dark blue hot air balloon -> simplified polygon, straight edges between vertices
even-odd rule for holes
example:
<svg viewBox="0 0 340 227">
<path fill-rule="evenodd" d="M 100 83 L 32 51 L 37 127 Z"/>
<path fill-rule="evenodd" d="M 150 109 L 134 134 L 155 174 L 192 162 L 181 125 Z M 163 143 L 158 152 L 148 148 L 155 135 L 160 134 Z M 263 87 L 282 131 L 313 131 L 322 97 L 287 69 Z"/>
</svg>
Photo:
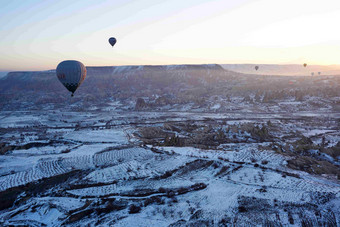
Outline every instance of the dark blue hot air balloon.
<svg viewBox="0 0 340 227">
<path fill-rule="evenodd" d="M 110 40 L 108 40 L 111 46 L 113 47 L 116 43 L 117 39 L 116 41 L 116 38 L 112 37 L 110 38 L 108 39 Z"/>
</svg>

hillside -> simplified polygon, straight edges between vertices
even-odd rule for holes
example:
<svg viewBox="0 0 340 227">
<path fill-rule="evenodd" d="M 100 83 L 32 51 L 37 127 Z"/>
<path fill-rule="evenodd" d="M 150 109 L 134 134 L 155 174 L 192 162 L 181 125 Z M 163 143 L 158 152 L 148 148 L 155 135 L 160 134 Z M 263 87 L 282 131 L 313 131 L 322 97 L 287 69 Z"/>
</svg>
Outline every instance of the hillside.
<svg viewBox="0 0 340 227">
<path fill-rule="evenodd" d="M 88 73 L 85 81 L 79 88 L 71 102 L 81 102 L 83 106 L 94 105 L 106 105 L 109 101 L 116 100 L 135 102 L 139 97 L 153 102 L 159 97 L 163 97 L 173 104 L 197 103 L 203 105 L 211 103 L 209 100 L 215 96 L 224 99 L 234 97 L 246 98 L 251 97 L 261 97 L 261 101 L 266 96 L 267 101 L 277 98 L 284 100 L 294 97 L 321 96 L 339 97 L 340 77 L 336 76 L 273 76 L 267 77 L 262 75 L 244 74 L 223 69 L 220 65 L 173 65 L 169 66 L 129 66 L 107 67 L 87 67 Z M 56 78 L 54 70 L 36 72 L 11 72 L 4 78 L 0 80 L 0 109 L 23 108 L 33 108 L 46 103 L 58 105 L 70 99 L 69 94 Z"/>
</svg>

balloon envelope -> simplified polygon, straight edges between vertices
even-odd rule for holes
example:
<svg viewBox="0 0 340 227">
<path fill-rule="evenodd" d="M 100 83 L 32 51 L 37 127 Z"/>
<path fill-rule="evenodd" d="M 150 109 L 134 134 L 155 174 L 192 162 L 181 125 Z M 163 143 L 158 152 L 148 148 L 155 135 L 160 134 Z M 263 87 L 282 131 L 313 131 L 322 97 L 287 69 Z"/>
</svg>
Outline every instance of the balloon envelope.
<svg viewBox="0 0 340 227">
<path fill-rule="evenodd" d="M 259 68 L 259 66 L 255 66 L 255 70 L 258 70 Z"/>
<path fill-rule="evenodd" d="M 73 97 L 73 94 L 81 84 L 84 80 L 86 76 L 86 69 L 84 65 L 81 62 L 73 60 L 67 60 L 58 64 L 56 71 L 57 76 L 60 82 L 71 92 Z"/>
<path fill-rule="evenodd" d="M 116 41 L 116 39 L 114 37 L 110 37 L 112 38 L 108 38 L 110 39 L 108 40 L 111 46 L 113 47 L 115 45 Z"/>
<path fill-rule="evenodd" d="M 305 63 L 302 65 L 305 67 L 308 65 Z"/>
</svg>

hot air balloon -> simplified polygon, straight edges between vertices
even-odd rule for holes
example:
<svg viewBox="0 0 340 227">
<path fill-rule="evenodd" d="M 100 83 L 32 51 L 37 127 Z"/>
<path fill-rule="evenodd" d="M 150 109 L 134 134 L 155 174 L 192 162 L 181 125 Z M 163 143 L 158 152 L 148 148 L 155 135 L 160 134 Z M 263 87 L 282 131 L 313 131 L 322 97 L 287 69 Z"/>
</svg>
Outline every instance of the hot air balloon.
<svg viewBox="0 0 340 227">
<path fill-rule="evenodd" d="M 59 80 L 72 94 L 71 96 L 73 96 L 78 87 L 81 85 L 84 80 L 86 76 L 86 69 L 84 65 L 81 62 L 73 60 L 67 60 L 60 63 L 59 63 L 56 69 L 56 73 Z"/>
<path fill-rule="evenodd" d="M 256 72 L 259 68 L 259 66 L 255 66 L 255 67 Z"/>
<path fill-rule="evenodd" d="M 318 75 L 321 75 L 321 72 L 318 72 Z"/>
<path fill-rule="evenodd" d="M 108 42 L 109 40 L 109 42 L 112 47 L 114 46 L 116 42 L 116 38 L 112 37 L 110 38 L 109 38 Z"/>
<path fill-rule="evenodd" d="M 308 65 L 305 63 L 302 65 L 305 67 Z"/>
<path fill-rule="evenodd" d="M 314 72 L 312 72 L 311 75 L 314 76 Z"/>
</svg>

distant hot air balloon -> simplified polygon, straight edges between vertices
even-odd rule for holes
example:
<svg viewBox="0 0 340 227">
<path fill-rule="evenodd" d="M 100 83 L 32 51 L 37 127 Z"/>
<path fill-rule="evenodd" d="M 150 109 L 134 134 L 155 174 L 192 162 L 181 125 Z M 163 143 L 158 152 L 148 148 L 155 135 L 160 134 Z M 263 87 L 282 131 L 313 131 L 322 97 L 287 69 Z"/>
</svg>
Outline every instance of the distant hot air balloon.
<svg viewBox="0 0 340 227">
<path fill-rule="evenodd" d="M 318 75 L 321 75 L 321 72 L 318 72 Z"/>
<path fill-rule="evenodd" d="M 56 69 L 56 73 L 59 80 L 72 94 L 71 96 L 73 96 L 78 87 L 81 85 L 84 80 L 86 76 L 86 69 L 84 65 L 81 62 L 73 60 L 67 60 L 60 63 L 59 63 Z"/>
<path fill-rule="evenodd" d="M 112 37 L 110 38 L 109 38 L 108 42 L 109 40 L 109 42 L 112 47 L 114 46 L 116 42 L 116 38 Z"/>
<path fill-rule="evenodd" d="M 259 68 L 259 66 L 255 66 L 255 67 L 256 72 Z"/>
<path fill-rule="evenodd" d="M 305 63 L 302 65 L 305 67 L 308 65 Z"/>
<path fill-rule="evenodd" d="M 314 76 L 314 72 L 312 72 L 311 75 Z"/>
</svg>

